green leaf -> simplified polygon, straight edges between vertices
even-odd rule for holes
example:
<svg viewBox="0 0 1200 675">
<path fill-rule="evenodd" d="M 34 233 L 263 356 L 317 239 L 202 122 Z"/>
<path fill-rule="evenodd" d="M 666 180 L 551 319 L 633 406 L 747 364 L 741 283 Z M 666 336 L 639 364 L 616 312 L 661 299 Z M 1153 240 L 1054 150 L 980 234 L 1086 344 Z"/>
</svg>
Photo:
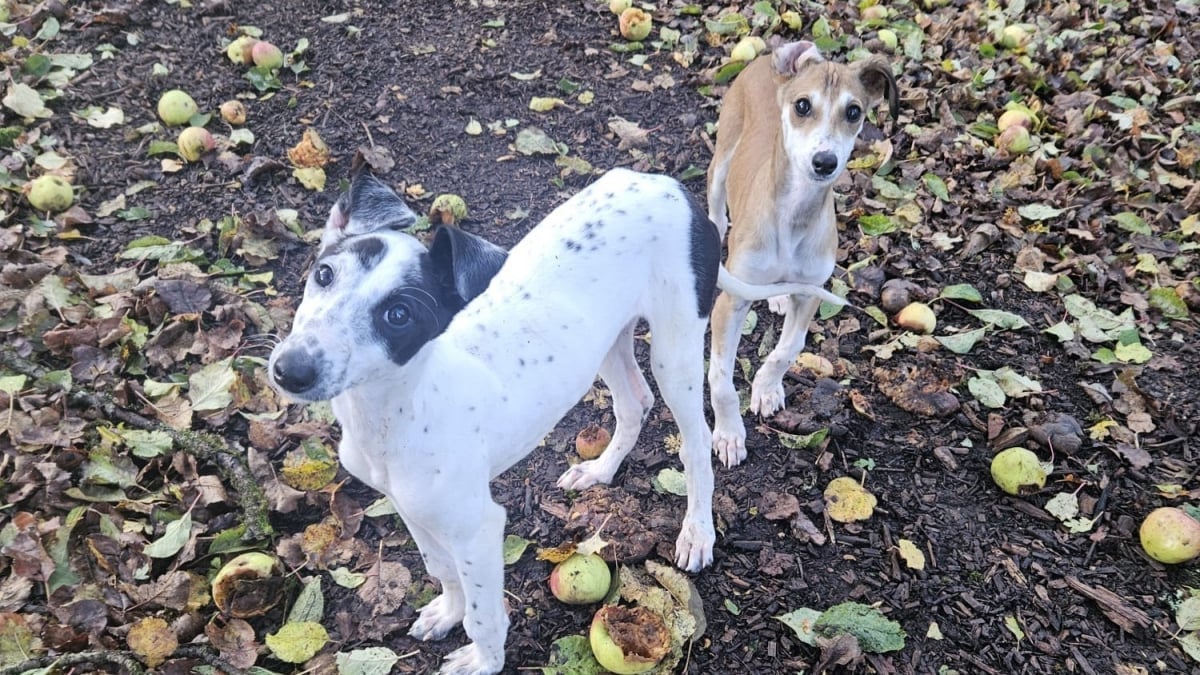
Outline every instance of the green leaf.
<svg viewBox="0 0 1200 675">
<path fill-rule="evenodd" d="M 533 155 L 538 154 L 555 155 L 560 154 L 559 144 L 554 141 L 543 131 L 536 127 L 525 127 L 518 132 L 515 142 L 515 149 L 523 155 Z"/>
<path fill-rule="evenodd" d="M 1006 401 L 1006 396 L 1003 390 L 997 382 L 989 377 L 973 377 L 967 380 L 968 390 L 975 399 L 988 408 L 1002 408 Z"/>
<path fill-rule="evenodd" d="M 45 106 L 43 100 L 37 91 L 25 84 L 17 82 L 10 82 L 6 95 L 2 99 L 3 105 L 16 113 L 19 117 L 38 118 L 47 118 L 53 115 L 52 111 Z"/>
<path fill-rule="evenodd" d="M 1066 209 L 1059 209 L 1043 204 L 1027 204 L 1017 208 L 1018 214 L 1029 220 L 1040 221 L 1056 217 L 1063 213 Z"/>
<path fill-rule="evenodd" d="M 796 450 L 804 449 L 818 446 L 824 442 L 829 432 L 829 428 L 823 428 L 809 434 L 801 435 L 779 432 L 777 436 L 781 444 L 786 448 Z"/>
<path fill-rule="evenodd" d="M 298 622 L 294 623 L 285 623 L 276 633 L 266 635 L 265 643 L 275 657 L 284 662 L 296 664 L 303 663 L 314 657 L 324 646 L 328 640 L 328 634 L 326 630 L 321 624 L 313 622 Z"/>
<path fill-rule="evenodd" d="M 608 672 L 596 661 L 591 649 L 588 637 L 581 635 L 570 635 L 554 641 L 550 646 L 550 657 L 547 665 L 541 668 L 542 675 L 601 675 Z"/>
<path fill-rule="evenodd" d="M 394 651 L 385 647 L 371 647 L 345 652 L 340 652 L 336 655 L 337 675 L 388 675 L 400 658 Z"/>
<path fill-rule="evenodd" d="M 172 447 L 172 439 L 167 433 L 157 430 L 151 431 L 139 429 L 123 429 L 118 432 L 129 449 L 131 453 L 140 458 L 149 459 L 163 455 L 169 452 Z"/>
<path fill-rule="evenodd" d="M 963 283 L 948 286 L 942 290 L 938 297 L 941 298 L 967 301 L 981 303 L 983 299 L 979 291 L 972 284 Z"/>
<path fill-rule="evenodd" d="M 797 638 L 803 643 L 813 647 L 817 646 L 814 625 L 821 616 L 822 612 L 808 608 L 801 608 L 779 616 L 774 617 L 793 630 Z"/>
<path fill-rule="evenodd" d="M 1076 517 L 1079 512 L 1079 501 L 1077 495 L 1071 492 L 1064 492 L 1056 495 L 1047 501 L 1043 508 L 1049 513 L 1057 518 L 1064 523 Z"/>
<path fill-rule="evenodd" d="M 1042 387 L 1039 382 L 1018 373 L 1009 367 L 1005 366 L 989 374 L 1007 395 L 1015 398 L 1043 391 Z"/>
<path fill-rule="evenodd" d="M 865 313 L 872 318 L 881 326 L 886 328 L 889 325 L 886 313 L 879 307 L 872 305 L 863 309 L 864 313 Z"/>
<path fill-rule="evenodd" d="M 163 536 L 144 547 L 143 553 L 152 558 L 167 558 L 175 555 L 189 542 L 192 520 L 189 512 L 185 512 L 180 518 L 167 524 Z"/>
<path fill-rule="evenodd" d="M 730 81 L 746 67 L 746 62 L 736 61 L 732 61 L 720 67 L 713 76 L 713 80 L 715 84 L 725 84 Z"/>
<path fill-rule="evenodd" d="M 1133 233 L 1147 235 L 1151 235 L 1152 231 L 1148 224 L 1141 217 L 1134 213 L 1130 212 L 1123 212 L 1112 216 L 1114 220 L 1121 229 Z"/>
<path fill-rule="evenodd" d="M 236 380 L 236 374 L 231 365 L 233 359 L 227 358 L 208 365 L 189 376 L 189 382 L 188 397 L 192 404 L 193 410 L 199 412 L 222 410 L 234 400 L 231 391 Z"/>
<path fill-rule="evenodd" d="M 330 570 L 331 578 L 340 586 L 347 588 L 358 588 L 368 580 L 365 574 L 354 572 L 344 567 L 339 567 Z"/>
<path fill-rule="evenodd" d="M 833 637 L 844 634 L 854 635 L 863 649 L 869 652 L 882 653 L 904 649 L 905 633 L 898 622 L 887 619 L 878 609 L 856 602 L 846 602 L 831 607 L 821 614 L 813 626 L 815 633 L 827 637 Z"/>
<path fill-rule="evenodd" d="M 1166 287 L 1152 288 L 1148 294 L 1148 301 L 1151 307 L 1158 309 L 1166 319 L 1179 320 L 1185 319 L 1190 315 L 1186 304 L 1173 288 Z"/>
<path fill-rule="evenodd" d="M 1124 343 L 1117 344 L 1113 350 L 1113 354 L 1117 360 L 1127 363 L 1140 364 L 1144 363 L 1150 360 L 1153 356 L 1152 352 L 1139 342 L 1126 344 Z"/>
<path fill-rule="evenodd" d="M 652 480 L 652 485 L 657 492 L 685 496 L 687 495 L 686 478 L 684 473 L 674 468 L 663 468 Z"/>
<path fill-rule="evenodd" d="M 979 310 L 967 310 L 968 313 L 983 322 L 1001 329 L 1010 330 L 1015 330 L 1031 326 L 1024 318 L 1016 314 L 999 310 L 981 309 Z"/>
<path fill-rule="evenodd" d="M 1193 595 L 1180 603 L 1176 609 L 1176 622 L 1181 630 L 1193 631 L 1200 630 L 1200 596 Z"/>
<path fill-rule="evenodd" d="M 242 523 L 235 526 L 217 533 L 209 543 L 207 551 L 208 555 L 213 556 L 232 551 L 240 551 L 247 548 L 246 542 L 242 540 L 247 528 L 246 523 Z"/>
<path fill-rule="evenodd" d="M 1194 660 L 1200 662 L 1200 632 L 1192 632 L 1184 634 L 1177 638 L 1179 642 L 1181 649 L 1186 653 Z"/>
<path fill-rule="evenodd" d="M 860 229 L 866 236 L 878 236 L 897 231 L 900 225 L 894 221 L 888 216 L 884 214 L 868 214 L 859 217 L 858 221 Z"/>
<path fill-rule="evenodd" d="M 322 584 L 320 576 L 315 576 L 303 581 L 302 586 L 287 616 L 287 622 L 318 622 L 322 619 L 324 612 L 324 597 L 322 591 Z"/>
<path fill-rule="evenodd" d="M 16 396 L 25 386 L 27 379 L 26 375 L 9 375 L 0 377 L 0 390 L 12 397 Z"/>
<path fill-rule="evenodd" d="M 519 536 L 510 534 L 506 536 L 503 545 L 503 560 L 505 565 L 512 565 L 518 561 L 532 542 Z"/>
<path fill-rule="evenodd" d="M 957 354 L 967 354 L 986 334 L 987 326 L 953 335 L 941 336 L 935 336 L 935 339 L 944 347 L 950 351 Z"/>
<path fill-rule="evenodd" d="M 941 177 L 932 173 L 927 173 L 922 176 L 922 180 L 927 189 L 937 198 L 945 203 L 951 201 L 946 184 Z"/>
</svg>

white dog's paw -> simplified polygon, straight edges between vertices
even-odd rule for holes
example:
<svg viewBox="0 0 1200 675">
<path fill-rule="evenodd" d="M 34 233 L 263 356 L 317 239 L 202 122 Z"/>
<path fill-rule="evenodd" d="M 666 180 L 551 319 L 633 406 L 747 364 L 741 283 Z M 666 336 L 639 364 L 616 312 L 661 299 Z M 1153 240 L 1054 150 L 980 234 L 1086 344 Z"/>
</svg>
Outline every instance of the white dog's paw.
<svg viewBox="0 0 1200 675">
<path fill-rule="evenodd" d="M 582 490 L 598 483 L 610 483 L 616 471 L 610 471 L 598 460 L 587 460 L 574 465 L 567 469 L 560 477 L 557 482 L 558 487 L 567 490 Z"/>
<path fill-rule="evenodd" d="M 784 315 L 786 314 L 790 304 L 790 297 L 787 295 L 780 295 L 768 298 L 768 306 L 771 311 L 778 315 Z"/>
<path fill-rule="evenodd" d="M 784 407 L 785 393 L 782 383 L 777 381 L 772 387 L 760 386 L 756 379 L 751 389 L 751 402 L 750 409 L 752 413 L 765 417 L 773 414 Z"/>
<path fill-rule="evenodd" d="M 734 417 L 735 422 L 727 425 L 719 421 L 713 431 L 713 448 L 719 460 L 727 467 L 733 467 L 744 461 L 747 455 L 745 443 L 746 433 L 744 425 L 740 417 Z"/>
<path fill-rule="evenodd" d="M 419 616 L 408 632 L 410 636 L 423 641 L 438 640 L 444 637 L 457 625 L 462 622 L 464 615 L 464 605 L 462 599 L 451 598 L 444 593 L 419 610 Z"/>
<path fill-rule="evenodd" d="M 676 543 L 676 566 L 690 572 L 696 572 L 712 563 L 715 534 L 711 523 L 705 526 L 685 521 Z"/>
<path fill-rule="evenodd" d="M 476 643 L 471 643 L 452 652 L 446 656 L 437 672 L 441 675 L 493 675 L 500 672 L 503 667 L 503 652 L 497 657 L 490 657 Z"/>
</svg>

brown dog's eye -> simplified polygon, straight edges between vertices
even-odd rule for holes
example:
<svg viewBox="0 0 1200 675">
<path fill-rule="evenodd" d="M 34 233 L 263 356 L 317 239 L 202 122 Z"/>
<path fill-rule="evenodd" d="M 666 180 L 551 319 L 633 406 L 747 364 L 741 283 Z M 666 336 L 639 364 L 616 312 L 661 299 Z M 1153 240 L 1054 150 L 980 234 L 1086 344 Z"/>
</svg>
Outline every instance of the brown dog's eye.
<svg viewBox="0 0 1200 675">
<path fill-rule="evenodd" d="M 851 123 L 856 123 L 862 118 L 862 110 L 857 104 L 852 104 L 847 107 L 845 114 L 847 121 Z"/>
<path fill-rule="evenodd" d="M 334 278 L 334 273 L 331 267 L 326 264 L 321 264 L 314 273 L 314 281 L 320 286 L 325 287 L 331 284 Z"/>
<path fill-rule="evenodd" d="M 808 117 L 812 112 L 812 106 L 810 101 L 804 97 L 794 102 L 794 110 L 799 117 Z"/>
</svg>

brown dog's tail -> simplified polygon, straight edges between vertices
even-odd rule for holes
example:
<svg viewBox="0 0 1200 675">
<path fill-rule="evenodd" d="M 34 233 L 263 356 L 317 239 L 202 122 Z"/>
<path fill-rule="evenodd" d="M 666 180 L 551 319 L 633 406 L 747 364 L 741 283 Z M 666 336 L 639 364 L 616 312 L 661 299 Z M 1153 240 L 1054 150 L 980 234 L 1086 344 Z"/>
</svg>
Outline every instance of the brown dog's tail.
<svg viewBox="0 0 1200 675">
<path fill-rule="evenodd" d="M 811 284 L 787 282 L 768 284 L 753 284 L 742 280 L 732 275 L 722 264 L 719 268 L 717 283 L 718 287 L 732 295 L 751 301 L 762 300 L 781 295 L 805 295 L 818 298 L 823 301 L 840 306 L 847 304 L 846 300 L 818 286 Z"/>
</svg>

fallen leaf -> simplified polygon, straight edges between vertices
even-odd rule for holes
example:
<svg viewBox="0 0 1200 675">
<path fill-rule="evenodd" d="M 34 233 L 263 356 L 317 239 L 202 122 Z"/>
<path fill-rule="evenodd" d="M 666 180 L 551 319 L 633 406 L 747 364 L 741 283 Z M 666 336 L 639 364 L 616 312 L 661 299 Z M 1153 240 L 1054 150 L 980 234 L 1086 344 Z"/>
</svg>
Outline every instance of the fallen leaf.
<svg viewBox="0 0 1200 675">
<path fill-rule="evenodd" d="M 868 491 L 856 480 L 850 477 L 844 476 L 833 479 L 825 489 L 824 494 L 826 512 L 830 518 L 838 522 L 847 523 L 869 519 L 873 514 L 877 501 L 876 497 Z"/>
</svg>

